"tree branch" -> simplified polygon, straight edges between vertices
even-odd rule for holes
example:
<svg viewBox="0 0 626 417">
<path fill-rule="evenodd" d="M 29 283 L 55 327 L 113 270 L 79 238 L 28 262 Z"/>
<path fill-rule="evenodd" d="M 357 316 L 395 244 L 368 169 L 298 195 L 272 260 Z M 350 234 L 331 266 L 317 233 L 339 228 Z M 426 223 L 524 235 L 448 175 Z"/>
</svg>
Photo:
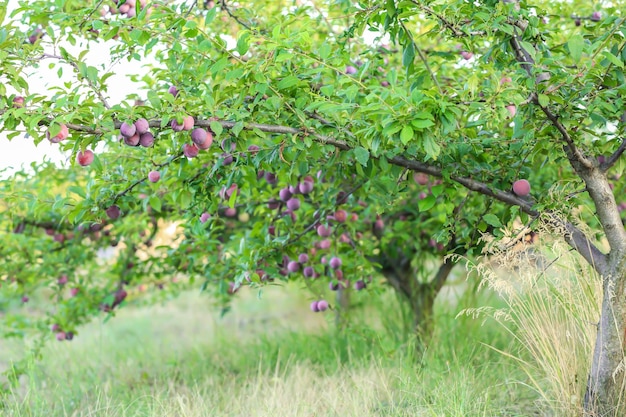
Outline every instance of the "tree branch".
<svg viewBox="0 0 626 417">
<path fill-rule="evenodd" d="M 601 172 L 607 172 L 611 167 L 615 165 L 615 164 L 624 152 L 626 149 L 626 138 L 623 138 L 621 143 L 617 150 L 611 155 L 609 157 L 605 162 L 600 165 Z"/>
<path fill-rule="evenodd" d="M 197 4 L 197 0 L 194 0 L 194 1 L 189 7 L 186 13 L 185 14 L 185 18 L 186 20 L 189 16 L 194 7 L 196 7 Z"/>
<path fill-rule="evenodd" d="M 221 0 L 220 2 L 222 9 L 224 9 L 231 18 L 232 18 L 239 24 L 245 28 L 253 32 L 253 28 L 249 25 L 244 22 L 237 16 L 233 13 L 231 11 L 226 2 L 226 0 Z"/>
<path fill-rule="evenodd" d="M 430 283 L 436 295 L 439 293 L 446 281 L 452 270 L 456 264 L 451 256 L 446 256 L 443 262 L 440 266 L 434 278 Z"/>
<path fill-rule="evenodd" d="M 467 33 L 456 27 L 456 25 L 451 22 L 428 6 L 423 5 L 419 3 L 415 0 L 411 0 L 413 4 L 414 4 L 423 11 L 439 20 L 442 24 L 452 32 L 453 36 L 458 37 L 476 36 L 483 35 L 485 32 L 473 32 Z"/>
<path fill-rule="evenodd" d="M 551 112 L 548 108 L 540 104 L 537 93 L 533 92 L 529 100 L 540 107 L 543 112 L 553 125 L 558 130 L 566 144 L 565 150 L 571 162 L 574 160 L 589 169 L 593 167 L 592 162 L 582 154 L 575 144 L 569 133 L 565 128 L 556 115 Z M 514 51 L 517 60 L 522 66 L 528 75 L 532 78 L 532 68 L 535 63 L 529 52 L 522 47 L 518 39 L 518 27 L 515 25 L 513 34 L 510 40 L 510 43 Z"/>
<path fill-rule="evenodd" d="M 573 140 L 561 122 L 559 121 L 558 116 L 554 115 L 547 107 L 540 105 L 537 97 L 536 96 L 534 102 L 539 106 L 546 116 L 552 123 L 557 129 L 560 133 L 563 139 L 566 143 L 570 154 L 570 158 L 574 157 L 573 158 L 586 168 L 589 169 L 593 168 L 593 164 L 591 160 L 583 155 L 575 144 Z"/>
<path fill-rule="evenodd" d="M 555 217 L 550 221 L 557 227 L 564 225 L 567 233 L 564 236 L 567 243 L 575 250 L 602 276 L 606 276 L 608 269 L 608 256 L 600 251 L 596 246 L 592 244 L 582 231 L 570 222 L 565 222 Z"/>
<path fill-rule="evenodd" d="M 430 67 L 427 60 L 425 56 L 415 41 L 410 31 L 406 27 L 404 23 L 399 19 L 397 20 L 400 24 L 409 40 L 412 44 L 414 48 L 417 52 L 426 70 L 429 74 L 434 84 L 438 88 L 439 93 L 443 95 L 443 92 L 439 83 L 434 73 Z"/>
<path fill-rule="evenodd" d="M 453 175 L 448 178 L 468 189 L 494 199 L 511 206 L 518 206 L 524 213 L 537 218 L 541 214 L 532 208 L 532 203 L 511 193 L 492 189 L 486 184 L 471 178 Z M 571 239 L 567 239 L 568 243 L 575 249 L 594 267 L 603 266 L 606 262 L 606 256 L 573 224 L 554 217 L 553 224 L 566 228 L 571 235 Z M 248 123 L 244 125 L 244 129 L 249 130 L 257 129 L 267 133 L 302 135 L 310 135 L 320 144 L 329 145 L 344 151 L 349 151 L 353 148 L 344 141 L 305 129 L 299 129 L 287 126 L 256 123 Z M 389 163 L 438 178 L 445 178 L 443 169 L 401 156 L 387 158 Z M 233 121 L 215 120 L 203 120 L 197 119 L 194 126 L 210 128 L 210 122 L 216 122 L 226 129 L 231 129 L 238 123 Z M 106 132 L 84 125 L 67 124 L 68 128 L 90 134 L 101 135 Z M 149 127 L 159 128 L 163 125 L 160 119 L 149 120 Z M 120 128 L 122 122 L 116 121 L 114 125 L 116 129 Z M 40 122 L 45 125 L 45 121 Z"/>
</svg>

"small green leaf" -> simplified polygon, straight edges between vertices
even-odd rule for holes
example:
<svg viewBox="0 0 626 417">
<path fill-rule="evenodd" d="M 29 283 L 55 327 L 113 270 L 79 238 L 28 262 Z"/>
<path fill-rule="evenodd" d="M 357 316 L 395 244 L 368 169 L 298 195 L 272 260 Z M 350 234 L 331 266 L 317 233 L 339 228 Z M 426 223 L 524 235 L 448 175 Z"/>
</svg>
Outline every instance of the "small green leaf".
<svg viewBox="0 0 626 417">
<path fill-rule="evenodd" d="M 178 197 L 180 208 L 183 209 L 188 208 L 192 201 L 192 196 L 190 191 L 186 190 L 182 190 L 179 195 L 179 199 Z"/>
<path fill-rule="evenodd" d="M 579 34 L 575 34 L 569 39 L 567 43 L 570 54 L 576 62 L 580 61 L 582 55 L 582 51 L 584 46 L 584 41 L 583 37 Z"/>
<path fill-rule="evenodd" d="M 436 202 L 436 198 L 434 195 L 430 194 L 430 195 L 423 199 L 418 201 L 418 207 L 420 211 L 421 212 L 425 212 L 429 210 L 434 206 Z"/>
<path fill-rule="evenodd" d="M 223 127 L 222 126 L 219 122 L 215 121 L 211 121 L 210 124 L 210 129 L 214 134 L 217 137 L 219 137 L 223 131 Z"/>
<path fill-rule="evenodd" d="M 415 52 L 414 45 L 412 41 L 409 41 L 403 52 L 402 62 L 405 67 L 409 67 L 413 62 L 415 56 Z"/>
<path fill-rule="evenodd" d="M 416 119 L 411 122 L 411 125 L 416 129 L 421 130 L 419 129 L 424 129 L 430 127 L 434 125 L 434 122 L 430 120 L 418 119 Z"/>
<path fill-rule="evenodd" d="M 391 17 L 395 16 L 396 12 L 396 8 L 395 3 L 393 0 L 387 0 L 386 3 L 387 13 L 389 17 Z"/>
<path fill-rule="evenodd" d="M 238 190 L 234 192 L 233 191 L 228 201 L 228 207 L 230 208 L 234 208 L 236 200 L 238 194 Z"/>
<path fill-rule="evenodd" d="M 205 15 L 205 26 L 209 26 L 210 24 L 214 19 L 216 15 L 217 9 L 218 8 L 214 7 L 208 10 L 206 17 Z"/>
<path fill-rule="evenodd" d="M 548 106 L 549 102 L 549 98 L 547 95 L 543 94 L 539 94 L 538 97 L 539 104 L 543 107 L 544 107 Z"/>
<path fill-rule="evenodd" d="M 441 151 L 441 148 L 432 135 L 425 135 L 422 141 L 422 146 L 426 154 L 434 160 L 436 160 L 439 155 Z"/>
<path fill-rule="evenodd" d="M 158 95 L 155 91 L 149 90 L 147 94 L 148 99 L 152 106 L 156 109 L 161 109 L 162 107 L 161 101 Z"/>
<path fill-rule="evenodd" d="M 620 68 L 624 68 L 624 63 L 617 57 L 610 52 L 608 51 L 604 51 L 601 55 L 614 65 Z"/>
<path fill-rule="evenodd" d="M 237 42 L 236 51 L 241 55 L 243 55 L 248 51 L 249 47 L 248 41 L 250 34 L 247 32 L 243 32 L 239 38 Z"/>
<path fill-rule="evenodd" d="M 358 146 L 354 148 L 355 159 L 361 164 L 361 165 L 366 166 L 370 156 L 370 154 L 368 150 L 361 146 Z"/>
<path fill-rule="evenodd" d="M 70 186 L 69 188 L 68 186 L 68 191 L 76 194 L 80 196 L 81 197 L 86 198 L 84 187 L 74 186 Z"/>
<path fill-rule="evenodd" d="M 405 125 L 402 129 L 400 136 L 401 142 L 406 145 L 412 138 L 413 140 L 414 132 L 411 126 L 407 125 Z"/>
<path fill-rule="evenodd" d="M 234 136 L 238 137 L 241 131 L 243 130 L 244 126 L 243 122 L 239 121 L 232 127 L 231 132 L 232 132 Z"/>
<path fill-rule="evenodd" d="M 493 214 L 490 213 L 483 216 L 483 220 L 488 224 L 494 227 L 501 227 L 502 225 L 498 217 Z"/>
<path fill-rule="evenodd" d="M 149 203 L 152 208 L 157 212 L 160 212 L 162 207 L 162 204 L 160 198 L 157 196 L 151 196 L 149 200 Z"/>
<path fill-rule="evenodd" d="M 279 90 L 281 90 L 289 88 L 296 85 L 299 81 L 298 78 L 293 75 L 289 75 L 281 80 L 278 84 L 277 86 Z"/>
</svg>

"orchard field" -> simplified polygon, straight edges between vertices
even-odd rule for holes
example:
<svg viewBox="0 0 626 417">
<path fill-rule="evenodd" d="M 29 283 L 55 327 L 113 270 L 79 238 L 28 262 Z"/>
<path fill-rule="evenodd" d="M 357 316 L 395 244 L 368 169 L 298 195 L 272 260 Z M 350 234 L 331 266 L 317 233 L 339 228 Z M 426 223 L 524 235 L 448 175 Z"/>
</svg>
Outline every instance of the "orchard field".
<svg viewBox="0 0 626 417">
<path fill-rule="evenodd" d="M 518 341 L 494 321 L 486 323 L 471 317 L 455 317 L 451 314 L 459 305 L 504 306 L 495 297 L 463 297 L 456 301 L 441 301 L 432 348 L 416 357 L 409 348 L 414 341 L 408 340 L 396 324 L 403 319 L 392 309 L 398 303 L 392 294 L 367 298 L 368 305 L 354 311 L 360 317 L 339 334 L 331 322 L 301 306 L 308 302 L 298 287 L 268 289 L 260 301 L 252 292 L 243 292 L 234 304 L 233 312 L 221 320 L 202 295 L 192 292 L 164 304 L 150 307 L 130 306 L 109 322 L 95 321 L 81 329 L 80 337 L 70 343 L 52 343 L 43 350 L 44 359 L 30 364 L 21 386 L 10 392 L 4 416 L 404 416 L 504 416 L 567 415 L 574 410 L 569 404 L 549 403 L 530 385 L 529 375 L 537 379 L 546 378 L 546 369 L 529 368 L 526 373 L 518 360 L 499 353 L 496 349 L 532 357 L 520 350 Z M 3 343 L 2 362 L 17 357 L 22 347 L 19 343 Z M 569 346 L 557 346 L 566 357 Z"/>
<path fill-rule="evenodd" d="M 13 416 L 304 415 L 562 416 L 615 417 L 626 415 L 626 159 L 626 26 L 624 1 L 438 0 L 218 0 L 0 0 L 0 413 Z"/>
</svg>

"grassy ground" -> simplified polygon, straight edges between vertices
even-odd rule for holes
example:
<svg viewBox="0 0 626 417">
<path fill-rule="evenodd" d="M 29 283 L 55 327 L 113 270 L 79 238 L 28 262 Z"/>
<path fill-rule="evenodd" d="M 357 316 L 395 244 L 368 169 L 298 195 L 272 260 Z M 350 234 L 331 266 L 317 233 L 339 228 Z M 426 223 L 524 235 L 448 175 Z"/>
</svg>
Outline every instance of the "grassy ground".
<svg viewBox="0 0 626 417">
<path fill-rule="evenodd" d="M 536 406 L 537 394 L 525 385 L 526 376 L 519 370 L 516 362 L 486 346 L 509 350 L 512 338 L 494 323 L 482 326 L 480 321 L 465 317 L 453 318 L 462 307 L 439 304 L 437 330 L 429 350 L 417 359 L 393 325 L 397 320 L 397 303 L 391 296 L 355 314 L 361 318 L 340 335 L 335 333 L 331 314 L 312 314 L 307 303 L 293 288 L 268 290 L 260 301 L 255 294 L 243 292 L 235 304 L 233 312 L 221 319 L 203 296 L 194 292 L 163 306 L 126 308 L 114 319 L 105 323 L 97 321 L 85 327 L 73 342 L 53 342 L 45 349 L 43 361 L 33 365 L 21 388 L 14 392 L 1 416 L 102 416 L 106 417 L 287 416 L 524 416 L 541 415 Z M 20 344 L 1 342 L 0 361 L 6 361 L 22 349 Z"/>
</svg>

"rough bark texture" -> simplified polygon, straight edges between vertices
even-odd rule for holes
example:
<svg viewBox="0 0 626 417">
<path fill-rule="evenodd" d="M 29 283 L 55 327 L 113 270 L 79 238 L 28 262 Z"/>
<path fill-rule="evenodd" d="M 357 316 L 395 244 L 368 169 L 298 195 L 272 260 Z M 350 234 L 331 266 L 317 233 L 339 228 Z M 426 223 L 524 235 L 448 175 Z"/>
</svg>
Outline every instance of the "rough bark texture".
<svg viewBox="0 0 626 417">
<path fill-rule="evenodd" d="M 624 361 L 626 322 L 626 290 L 625 286 L 626 276 L 626 269 L 621 261 L 621 267 L 604 280 L 603 291 L 603 299 L 600 319 L 598 326 L 597 337 L 592 360 L 592 364 L 584 400 L 585 415 L 594 417 L 617 416 L 626 415 L 625 397 L 626 381 L 626 372 Z"/>
<path fill-rule="evenodd" d="M 622 223 L 614 196 L 604 171 L 595 166 L 589 167 L 577 162 L 569 155 L 572 166 L 585 183 L 588 192 L 594 204 L 597 215 L 610 247 L 610 249 L 604 270 L 598 270 L 603 280 L 603 298 L 600 318 L 597 328 L 597 336 L 584 401 L 585 415 L 594 417 L 617 416 L 626 415 L 625 398 L 626 369 L 624 369 L 626 320 L 626 231 Z"/>
</svg>

